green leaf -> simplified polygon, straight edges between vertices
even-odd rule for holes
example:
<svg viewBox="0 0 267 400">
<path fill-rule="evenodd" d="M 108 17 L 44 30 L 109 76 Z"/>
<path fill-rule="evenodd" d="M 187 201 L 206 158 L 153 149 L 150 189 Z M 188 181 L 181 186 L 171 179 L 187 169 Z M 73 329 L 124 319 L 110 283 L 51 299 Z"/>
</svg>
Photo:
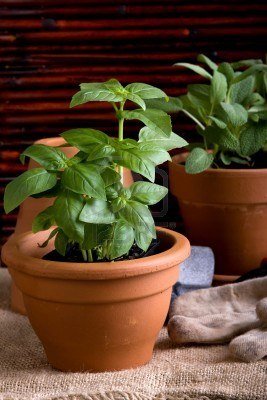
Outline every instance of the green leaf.
<svg viewBox="0 0 267 400">
<path fill-rule="evenodd" d="M 230 165 L 232 161 L 230 156 L 229 156 L 223 152 L 220 152 L 220 158 L 223 163 L 224 164 L 228 166 L 229 165 Z"/>
<path fill-rule="evenodd" d="M 252 95 L 254 87 L 255 82 L 255 78 L 252 76 L 250 76 L 245 79 L 239 82 L 232 85 L 230 89 L 230 95 L 229 95 L 231 103 L 239 103 L 239 104 L 243 103 L 246 99 Z"/>
<path fill-rule="evenodd" d="M 76 147 L 84 152 L 90 152 L 92 144 L 99 144 L 106 145 L 110 144 L 110 138 L 103 132 L 98 130 L 86 128 L 79 128 L 77 129 L 72 129 L 65 132 L 60 135 L 66 140 L 67 144 L 68 143 L 72 146 Z"/>
<path fill-rule="evenodd" d="M 131 170 L 142 175 L 154 183 L 155 177 L 155 164 L 144 156 L 141 151 L 135 148 L 131 148 L 129 149 L 122 149 L 124 150 L 117 149 L 115 153 L 112 155 L 114 162 Z"/>
<path fill-rule="evenodd" d="M 47 246 L 49 242 L 57 233 L 59 229 L 60 228 L 54 228 L 56 229 L 52 230 L 47 239 L 48 240 L 46 240 L 41 244 L 38 243 L 38 247 L 43 248 Z"/>
<path fill-rule="evenodd" d="M 114 214 L 111 209 L 110 205 L 107 201 L 103 200 L 93 199 L 87 199 L 85 204 L 80 214 L 79 220 L 85 222 L 95 224 L 108 224 L 112 223 L 116 220 Z"/>
<path fill-rule="evenodd" d="M 243 72 L 239 74 L 233 79 L 232 83 L 236 83 L 241 81 L 241 80 L 245 79 L 249 76 L 251 75 L 255 75 L 256 72 L 263 71 L 267 71 L 267 65 L 263 64 L 254 64 Z"/>
<path fill-rule="evenodd" d="M 142 233 L 151 235 L 152 237 L 156 237 L 156 233 L 155 228 L 154 221 L 150 212 L 147 206 L 136 201 L 129 200 L 126 204 L 124 208 L 119 211 L 119 216 L 124 220 L 129 223 L 132 227 Z"/>
<path fill-rule="evenodd" d="M 144 110 L 139 109 L 131 111 L 123 111 L 123 115 L 125 119 L 130 120 L 136 119 L 142 121 L 148 128 L 152 129 L 156 133 L 161 135 L 170 136 L 172 131 L 171 122 L 170 116 L 161 110 L 150 109 Z"/>
<path fill-rule="evenodd" d="M 90 144 L 92 145 L 88 145 L 87 150 L 88 154 L 87 161 L 93 161 L 107 157 L 109 157 L 115 150 L 111 145 L 105 144 L 107 145 L 101 144 Z"/>
<path fill-rule="evenodd" d="M 82 249 L 90 250 L 96 247 L 101 244 L 102 234 L 101 234 L 104 228 L 105 229 L 110 228 L 106 225 L 96 224 L 86 223 L 84 229 L 84 241 L 82 245 Z"/>
<path fill-rule="evenodd" d="M 211 82 L 211 89 L 210 93 L 211 101 L 215 106 L 224 100 L 225 100 L 227 92 L 227 81 L 225 76 L 221 73 L 217 71 L 215 71 Z"/>
<path fill-rule="evenodd" d="M 30 196 L 50 189 L 55 186 L 57 182 L 57 178 L 55 174 L 48 172 L 42 168 L 35 168 L 27 171 L 22 174 L 9 183 L 6 187 L 4 197 L 4 208 L 6 213 L 8 213 L 14 209 L 23 202 L 26 198 Z"/>
<path fill-rule="evenodd" d="M 231 63 L 231 65 L 233 69 L 239 69 L 241 67 L 245 66 L 249 67 L 254 65 L 257 64 L 261 64 L 263 63 L 261 59 L 245 59 L 247 60 L 243 60 Z"/>
<path fill-rule="evenodd" d="M 70 107 L 72 107 L 83 104 L 89 101 L 101 101 L 116 102 L 120 102 L 124 100 L 124 89 L 117 80 L 111 80 L 106 82 L 100 83 L 82 83 L 80 86 L 81 90 L 74 95 L 71 100 Z"/>
<path fill-rule="evenodd" d="M 125 90 L 132 94 L 137 95 L 142 99 L 148 99 L 163 98 L 167 98 L 166 94 L 162 90 L 150 85 L 143 83 L 134 83 L 127 85 L 125 88 Z"/>
<path fill-rule="evenodd" d="M 64 187 L 76 193 L 83 194 L 93 197 L 97 199 L 106 199 L 105 190 L 105 185 L 103 180 L 100 174 L 99 167 L 87 163 L 82 164 L 77 164 L 70 167 L 65 170 L 62 175 L 61 182 Z"/>
<path fill-rule="evenodd" d="M 126 204 L 126 200 L 124 198 L 118 197 L 113 200 L 112 199 L 111 206 L 112 210 L 115 214 L 116 213 L 122 209 L 125 205 Z"/>
<path fill-rule="evenodd" d="M 190 153 L 186 160 L 185 167 L 186 172 L 189 174 L 195 174 L 200 173 L 204 171 L 210 167 L 212 165 L 214 158 L 213 154 L 207 153 L 208 152 L 201 148 L 194 148 Z"/>
<path fill-rule="evenodd" d="M 218 144 L 221 148 L 222 150 L 239 151 L 239 141 L 238 139 L 228 128 L 222 129 L 212 126 L 208 126 L 205 130 L 203 134 L 206 138 L 208 142 Z"/>
<path fill-rule="evenodd" d="M 189 143 L 173 132 L 171 134 L 169 137 L 164 136 L 157 134 L 153 131 L 146 127 L 144 127 L 140 130 L 139 135 L 139 143 L 146 143 L 151 145 L 152 146 L 157 146 L 168 151 L 176 148 L 180 148 L 185 146 Z"/>
<path fill-rule="evenodd" d="M 121 177 L 119 173 L 118 173 L 113 169 L 109 167 L 107 167 L 101 172 L 101 176 L 103 180 L 105 187 L 107 187 L 115 183 L 120 181 L 121 179 Z"/>
<path fill-rule="evenodd" d="M 212 75 L 208 73 L 205 69 L 197 65 L 195 65 L 188 63 L 177 63 L 173 65 L 175 66 L 179 66 L 184 67 L 189 69 L 206 78 L 207 79 L 211 80 L 212 79 Z"/>
<path fill-rule="evenodd" d="M 110 242 L 109 251 L 108 253 L 109 259 L 114 259 L 119 257 L 127 253 L 131 248 L 134 242 L 134 231 L 132 227 L 127 223 L 124 221 L 120 221 L 116 222 L 111 241 Z"/>
<path fill-rule="evenodd" d="M 207 103 L 207 102 L 210 103 L 209 99 L 210 95 L 210 85 L 202 84 L 189 84 L 188 87 L 188 91 L 196 98 L 203 100 Z"/>
<path fill-rule="evenodd" d="M 152 236 L 147 234 L 142 233 L 138 231 L 135 231 L 135 240 L 139 248 L 141 248 L 144 252 L 145 250 L 146 252 L 150 245 L 152 240 Z"/>
<path fill-rule="evenodd" d="M 216 126 L 220 128 L 221 129 L 227 128 L 225 127 L 227 126 L 225 122 L 213 116 L 208 116 L 207 118 L 214 122 Z"/>
<path fill-rule="evenodd" d="M 240 138 L 240 146 L 241 154 L 247 156 L 254 154 L 260 150 L 264 145 L 267 141 L 267 123 L 260 123 L 256 124 L 251 124 L 241 133 Z"/>
<path fill-rule="evenodd" d="M 235 74 L 233 69 L 231 65 L 232 64 L 226 63 L 228 62 L 224 62 L 220 64 L 218 68 L 218 72 L 222 73 L 226 78 L 227 80 L 228 85 L 230 85 L 233 79 Z"/>
<path fill-rule="evenodd" d="M 197 61 L 204 63 L 208 65 L 210 69 L 214 70 L 214 71 L 218 69 L 218 68 L 217 64 L 216 64 L 206 56 L 204 54 L 200 54 L 199 56 L 198 54 Z"/>
<path fill-rule="evenodd" d="M 257 114 L 259 118 L 263 120 L 267 120 L 267 105 L 265 104 L 261 105 L 260 103 L 260 105 L 256 105 L 250 108 L 248 111 L 250 115 Z"/>
<path fill-rule="evenodd" d="M 134 182 L 129 189 L 131 194 L 131 200 L 135 200 L 145 204 L 148 205 L 156 204 L 166 196 L 169 190 L 165 187 L 147 182 Z"/>
<path fill-rule="evenodd" d="M 84 200 L 82 196 L 75 193 L 71 191 L 66 190 L 59 195 L 55 201 L 53 206 L 56 223 L 64 232 L 70 239 L 81 243 L 84 237 L 84 224 L 78 219 L 84 204 Z"/>
<path fill-rule="evenodd" d="M 80 151 L 77 154 L 69 159 L 68 160 L 67 165 L 70 167 L 71 166 L 79 163 L 86 159 L 88 156 L 88 154 L 84 152 Z"/>
<path fill-rule="evenodd" d="M 140 142 L 138 146 L 138 150 L 141 154 L 152 162 L 156 165 L 162 164 L 163 163 L 168 160 L 172 160 L 168 152 L 160 147 L 155 145 L 151 145 L 151 143 L 144 143 Z"/>
<path fill-rule="evenodd" d="M 56 238 L 55 239 L 55 248 L 59 254 L 60 254 L 65 257 L 67 245 L 69 240 L 68 236 L 60 229 L 57 234 Z"/>
<path fill-rule="evenodd" d="M 133 102 L 138 105 L 144 110 L 146 110 L 146 104 L 143 99 L 136 94 L 130 93 L 127 94 L 127 99 Z"/>
<path fill-rule="evenodd" d="M 224 111 L 229 122 L 230 123 L 235 127 L 241 126 L 245 124 L 247 122 L 248 118 L 248 113 L 246 109 L 241 105 L 236 103 L 232 104 L 221 102 L 221 106 Z"/>
<path fill-rule="evenodd" d="M 45 168 L 49 170 L 59 170 L 66 167 L 68 159 L 64 153 L 58 148 L 45 145 L 41 144 L 38 144 L 27 147 L 20 157 L 21 161 L 24 165 L 25 157 L 27 156 L 31 158 Z"/>
<path fill-rule="evenodd" d="M 146 100 L 146 104 L 147 108 L 152 109 L 159 109 L 167 113 L 174 113 L 180 111 L 183 105 L 181 101 L 178 97 L 167 97 L 169 98 L 154 99 Z"/>
<path fill-rule="evenodd" d="M 37 215 L 34 219 L 32 225 L 32 229 L 33 233 L 37 233 L 37 232 L 46 230 L 50 228 L 51 226 L 55 224 L 54 211 L 52 206 L 50 206 L 48 207 Z"/>
</svg>

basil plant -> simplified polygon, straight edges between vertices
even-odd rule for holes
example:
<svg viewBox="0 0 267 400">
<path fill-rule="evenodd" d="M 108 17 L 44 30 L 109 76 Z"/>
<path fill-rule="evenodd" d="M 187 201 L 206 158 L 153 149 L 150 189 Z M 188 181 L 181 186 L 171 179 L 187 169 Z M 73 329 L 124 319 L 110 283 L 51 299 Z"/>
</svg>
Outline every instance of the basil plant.
<svg viewBox="0 0 267 400">
<path fill-rule="evenodd" d="M 186 161 L 185 168 L 187 173 L 199 173 L 211 167 L 226 167 L 240 164 L 246 167 L 253 167 L 257 153 L 263 149 L 267 141 L 267 104 L 266 100 L 267 84 L 267 65 L 260 60 L 244 60 L 232 63 L 224 62 L 218 65 L 202 54 L 198 56 L 198 60 L 203 66 L 186 63 L 179 63 L 174 65 L 190 69 L 207 80 L 207 84 L 192 84 L 188 85 L 186 94 L 176 98 L 170 98 L 168 103 L 158 99 L 150 101 L 150 106 L 164 110 L 170 113 L 181 111 L 187 115 L 194 122 L 202 140 L 197 143 L 193 143 L 187 148 L 191 151 Z"/>
<path fill-rule="evenodd" d="M 169 150 L 187 145 L 186 141 L 172 131 L 171 118 L 165 111 L 146 107 L 147 99 L 162 98 L 166 103 L 169 99 L 161 89 L 142 83 L 133 83 L 123 87 L 115 78 L 103 83 L 81 83 L 79 92 L 73 96 L 70 106 L 74 107 L 92 101 L 106 101 L 112 105 L 118 122 L 118 138 L 112 138 L 102 131 L 88 128 L 71 129 L 61 134 L 68 145 L 76 147 L 79 151 L 74 157 L 68 159 L 60 148 L 37 144 L 28 147 L 20 157 L 23 164 L 28 156 L 41 166 L 27 171 L 7 184 L 4 197 L 4 206 L 7 213 L 13 210 L 29 196 L 38 197 L 55 197 L 54 203 L 39 214 L 33 221 L 32 229 L 34 233 L 54 227 L 43 247 L 55 236 L 55 248 L 63 257 L 70 245 L 78 245 L 84 260 L 90 262 L 98 260 L 113 260 L 127 254 L 134 244 L 144 251 L 148 249 L 152 240 L 156 235 L 155 225 L 148 206 L 158 202 L 167 194 L 167 189 L 154 183 L 156 166 L 170 159 Z M 124 138 L 124 123 L 129 120 L 139 120 L 145 125 L 140 131 L 138 140 Z M 140 174 L 148 180 L 133 183 L 128 189 L 123 187 L 123 166 Z M 127 102 L 136 104 L 138 109 L 126 109 Z"/>
</svg>

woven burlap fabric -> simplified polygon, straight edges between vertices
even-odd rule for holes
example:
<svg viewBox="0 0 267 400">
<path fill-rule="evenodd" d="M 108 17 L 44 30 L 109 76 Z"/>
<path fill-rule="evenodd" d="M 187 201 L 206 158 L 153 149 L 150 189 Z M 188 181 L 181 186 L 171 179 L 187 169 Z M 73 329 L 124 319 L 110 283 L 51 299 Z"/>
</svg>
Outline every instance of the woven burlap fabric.
<svg viewBox="0 0 267 400">
<path fill-rule="evenodd" d="M 154 399 L 187 400 L 223 400 L 227 399 L 246 400 L 262 400 L 267 399 L 267 362 L 263 360 L 253 364 L 242 363 L 231 359 L 226 346 L 199 346 L 175 347 L 170 343 L 165 328 L 160 334 L 154 353 L 152 361 L 147 365 L 136 369 L 111 373 L 63 373 L 55 370 L 48 364 L 43 350 L 26 317 L 20 316 L 10 311 L 8 302 L 9 294 L 10 279 L 6 270 L 0 268 L 0 400 L 150 400 Z"/>
</svg>

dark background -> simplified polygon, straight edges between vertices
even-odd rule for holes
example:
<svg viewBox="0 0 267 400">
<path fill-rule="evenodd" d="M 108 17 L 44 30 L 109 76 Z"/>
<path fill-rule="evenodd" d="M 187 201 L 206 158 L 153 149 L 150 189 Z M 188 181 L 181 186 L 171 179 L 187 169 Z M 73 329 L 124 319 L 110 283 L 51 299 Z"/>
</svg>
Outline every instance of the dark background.
<svg viewBox="0 0 267 400">
<path fill-rule="evenodd" d="M 198 81 L 198 77 L 189 71 L 171 66 L 177 61 L 194 61 L 198 53 L 204 53 L 217 61 L 231 61 L 247 58 L 265 58 L 267 29 L 267 1 L 238 0 L 230 1 L 198 1 L 130 0 L 126 1 L 108 0 L 0 0 L 0 116 L 1 150 L 0 160 L 1 170 L 0 187 L 2 195 L 6 183 L 24 170 L 18 159 L 19 153 L 36 139 L 54 136 L 72 127 L 95 127 L 112 135 L 116 134 L 112 110 L 107 104 L 95 103 L 69 110 L 68 105 L 71 97 L 80 82 L 103 81 L 113 77 L 118 79 L 124 84 L 137 81 L 157 85 L 171 95 L 178 95 L 184 92 L 187 84 Z M 17 213 L 5 216 L 1 207 L 0 219 L 2 227 L 2 242 L 12 233 Z M 192 125 L 180 115 L 174 117 L 174 131 L 190 138 L 192 134 Z M 170 202 L 165 222 L 174 222 L 178 219 L 175 204 Z M 135 137 L 138 131 L 136 124 L 127 124 L 126 135 Z"/>
</svg>

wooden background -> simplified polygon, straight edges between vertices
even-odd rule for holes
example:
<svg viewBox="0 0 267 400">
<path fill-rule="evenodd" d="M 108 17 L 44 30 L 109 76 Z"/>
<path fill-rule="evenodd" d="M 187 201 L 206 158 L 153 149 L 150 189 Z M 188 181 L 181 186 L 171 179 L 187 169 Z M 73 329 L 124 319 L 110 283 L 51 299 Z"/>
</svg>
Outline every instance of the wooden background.
<svg viewBox="0 0 267 400">
<path fill-rule="evenodd" d="M 19 153 L 36 139 L 54 136 L 72 127 L 95 127 L 115 135 L 115 125 L 109 105 L 96 103 L 73 109 L 68 108 L 69 100 L 80 82 L 104 80 L 114 77 L 125 83 L 139 81 L 157 85 L 173 96 L 183 93 L 187 84 L 199 80 L 193 73 L 171 66 L 178 61 L 194 61 L 196 55 L 202 52 L 218 61 L 224 60 L 231 61 L 244 58 L 265 58 L 267 27 L 267 2 L 258 0 L 210 1 L 132 0 L 0 0 L 0 86 L 1 176 L 0 181 L 1 195 L 7 182 L 25 169 L 18 160 Z M 5 216 L 1 210 L 2 242 L 13 231 L 16 213 Z M 189 138 L 191 125 L 179 115 L 174 118 L 174 130 Z M 136 136 L 137 126 L 131 123 L 127 129 L 127 136 Z M 171 207 L 172 211 L 165 218 L 169 221 L 175 220 L 175 210 Z"/>
</svg>

